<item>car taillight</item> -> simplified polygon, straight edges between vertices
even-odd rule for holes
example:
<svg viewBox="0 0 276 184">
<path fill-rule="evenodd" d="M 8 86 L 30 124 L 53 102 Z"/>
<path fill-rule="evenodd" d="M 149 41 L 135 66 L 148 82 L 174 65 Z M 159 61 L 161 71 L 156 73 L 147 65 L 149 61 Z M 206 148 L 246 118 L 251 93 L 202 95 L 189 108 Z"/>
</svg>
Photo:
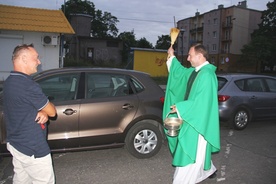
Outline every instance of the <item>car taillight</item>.
<svg viewBox="0 0 276 184">
<path fill-rule="evenodd" d="M 160 97 L 160 100 L 163 105 L 164 103 L 164 97 Z"/>
<path fill-rule="evenodd" d="M 218 95 L 218 101 L 221 102 L 227 101 L 230 97 L 231 96 L 223 95 Z"/>
</svg>

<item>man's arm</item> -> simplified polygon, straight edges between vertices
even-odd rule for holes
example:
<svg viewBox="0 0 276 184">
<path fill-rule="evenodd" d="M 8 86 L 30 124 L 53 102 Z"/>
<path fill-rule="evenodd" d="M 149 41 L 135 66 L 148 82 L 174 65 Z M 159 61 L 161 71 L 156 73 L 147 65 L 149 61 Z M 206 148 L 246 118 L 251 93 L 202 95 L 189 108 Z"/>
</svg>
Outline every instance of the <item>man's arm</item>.
<svg viewBox="0 0 276 184">
<path fill-rule="evenodd" d="M 174 49 L 171 47 L 170 47 L 167 52 L 168 54 L 167 62 L 166 63 L 168 71 L 169 72 L 170 72 L 170 68 L 172 63 L 173 58 L 175 57 L 174 53 Z"/>
<path fill-rule="evenodd" d="M 56 115 L 56 109 L 54 105 L 50 102 L 48 102 L 48 103 L 41 111 L 45 112 L 48 116 L 53 117 Z"/>
<path fill-rule="evenodd" d="M 38 112 L 36 117 L 35 120 L 38 124 L 43 124 L 47 122 L 48 120 L 49 115 L 51 117 L 57 116 L 56 115 L 56 109 L 54 105 L 50 102 L 48 102 L 46 106 Z"/>
</svg>

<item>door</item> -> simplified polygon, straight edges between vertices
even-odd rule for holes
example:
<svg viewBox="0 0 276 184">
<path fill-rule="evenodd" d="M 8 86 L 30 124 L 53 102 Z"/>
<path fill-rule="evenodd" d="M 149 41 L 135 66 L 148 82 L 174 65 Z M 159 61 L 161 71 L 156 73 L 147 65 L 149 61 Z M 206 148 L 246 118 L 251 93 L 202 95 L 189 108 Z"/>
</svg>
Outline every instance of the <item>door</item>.
<svg viewBox="0 0 276 184">
<path fill-rule="evenodd" d="M 253 112 L 254 116 L 258 118 L 263 117 L 267 117 L 272 111 L 271 106 L 272 104 L 271 97 L 268 92 L 263 79 L 261 78 L 253 78 L 247 80 L 247 84 L 248 88 L 247 95 L 249 99 L 249 103 L 253 110 Z"/>
<path fill-rule="evenodd" d="M 138 97 L 132 92 L 128 83 L 128 79 L 125 75 L 111 74 L 103 74 L 87 73 L 86 78 L 86 98 L 82 100 L 81 107 L 80 117 L 79 132 L 80 138 L 84 138 L 88 141 L 82 141 L 83 146 L 89 146 L 92 144 L 107 144 L 118 141 L 118 139 L 125 128 L 133 119 L 137 111 L 139 104 Z M 97 136 L 108 136 L 108 139 L 101 139 Z"/>
<path fill-rule="evenodd" d="M 50 120 L 50 123 L 48 127 L 48 138 L 50 145 L 51 149 L 59 149 L 71 147 L 78 147 L 78 123 L 80 111 L 80 100 L 76 98 L 79 80 L 80 78 L 80 73 L 70 73 L 68 74 L 56 74 L 52 76 L 42 78 L 37 81 L 42 88 L 43 92 L 47 95 L 50 100 L 55 106 L 57 111 L 57 115 L 56 119 Z"/>
<path fill-rule="evenodd" d="M 272 117 L 276 117 L 276 79 L 268 78 L 266 78 L 265 81 L 267 85 L 268 91 L 267 89 L 266 95 L 268 99 L 269 97 L 268 103 L 267 101 L 268 109 L 268 116 Z"/>
</svg>

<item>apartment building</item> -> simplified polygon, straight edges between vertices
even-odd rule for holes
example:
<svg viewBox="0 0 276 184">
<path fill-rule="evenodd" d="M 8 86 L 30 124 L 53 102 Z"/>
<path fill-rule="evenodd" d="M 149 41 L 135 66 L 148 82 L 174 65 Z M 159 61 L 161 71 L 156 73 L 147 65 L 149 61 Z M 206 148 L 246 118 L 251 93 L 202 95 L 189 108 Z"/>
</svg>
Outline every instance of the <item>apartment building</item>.
<svg viewBox="0 0 276 184">
<path fill-rule="evenodd" d="M 217 66 L 219 71 L 231 72 L 244 71 L 251 71 L 255 69 L 255 66 L 250 66 L 246 68 L 240 68 L 238 65 L 239 59 L 241 55 L 241 50 L 245 44 L 248 44 L 251 40 L 251 35 L 255 29 L 258 29 L 258 24 L 262 22 L 261 18 L 262 12 L 260 11 L 247 8 L 246 1 L 243 1 L 236 5 L 225 8 L 223 5 L 219 5 L 217 9 L 212 10 L 203 14 L 196 12 L 195 16 L 183 19 L 177 22 L 177 26 L 180 30 L 180 32 L 177 43 L 177 49 L 176 49 L 178 58 L 185 66 L 189 66 L 189 62 L 187 62 L 187 56 L 190 45 L 194 43 L 201 43 L 209 50 L 209 62 Z"/>
</svg>

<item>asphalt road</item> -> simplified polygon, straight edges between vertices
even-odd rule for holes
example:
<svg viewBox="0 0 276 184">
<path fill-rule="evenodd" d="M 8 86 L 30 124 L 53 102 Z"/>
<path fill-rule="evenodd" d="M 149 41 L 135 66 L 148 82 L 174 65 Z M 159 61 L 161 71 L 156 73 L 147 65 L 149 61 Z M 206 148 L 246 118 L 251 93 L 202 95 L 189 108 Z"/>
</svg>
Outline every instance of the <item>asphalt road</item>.
<svg viewBox="0 0 276 184">
<path fill-rule="evenodd" d="M 171 158 L 166 141 L 159 154 L 152 158 L 148 159 L 137 159 L 133 157 L 123 148 L 79 152 L 71 153 L 53 154 L 53 160 L 57 184 L 124 184 L 167 184 L 172 183 L 172 177 L 175 169 L 171 166 Z M 211 184 L 215 183 L 228 184 L 276 184 L 276 121 L 253 122 L 245 130 L 241 131 L 230 130 L 226 125 L 221 125 L 221 151 L 217 154 L 213 154 L 213 162 L 218 170 L 216 178 L 203 181 L 202 184 Z M 0 167 L 0 184 L 12 184 L 12 166 L 10 157 L 5 157 L 2 161 Z"/>
</svg>

